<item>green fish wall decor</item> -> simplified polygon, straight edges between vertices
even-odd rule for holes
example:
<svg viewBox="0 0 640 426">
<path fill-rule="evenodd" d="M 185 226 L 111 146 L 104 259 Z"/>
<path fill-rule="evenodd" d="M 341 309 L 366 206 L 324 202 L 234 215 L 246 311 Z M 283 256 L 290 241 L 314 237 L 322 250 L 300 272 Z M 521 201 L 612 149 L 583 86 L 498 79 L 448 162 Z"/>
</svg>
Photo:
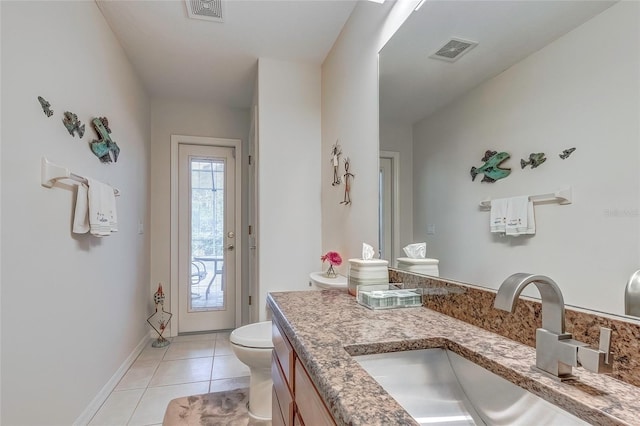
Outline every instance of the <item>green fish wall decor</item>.
<svg viewBox="0 0 640 426">
<path fill-rule="evenodd" d="M 481 167 L 477 168 L 475 166 L 471 168 L 470 173 L 473 181 L 475 181 L 476 176 L 479 174 L 485 174 L 481 182 L 485 182 L 492 183 L 498 180 L 509 176 L 511 169 L 509 168 L 500 168 L 499 166 L 505 161 L 510 158 L 510 154 L 503 152 L 498 153 L 497 151 L 486 150 L 484 157 L 480 160 L 486 162 Z"/>
<path fill-rule="evenodd" d="M 537 167 L 546 161 L 546 158 L 544 153 L 532 153 L 529 155 L 529 159 L 530 160 L 526 161 L 523 159 L 520 160 L 521 168 L 524 169 L 527 165 L 531 165 L 532 169 Z"/>
<path fill-rule="evenodd" d="M 103 163 L 116 162 L 120 153 L 120 149 L 114 140 L 112 140 L 110 136 L 111 130 L 109 127 L 108 119 L 105 117 L 101 117 L 92 119 L 92 124 L 97 133 L 100 138 L 99 140 L 94 140 L 89 144 L 92 151 Z"/>
</svg>

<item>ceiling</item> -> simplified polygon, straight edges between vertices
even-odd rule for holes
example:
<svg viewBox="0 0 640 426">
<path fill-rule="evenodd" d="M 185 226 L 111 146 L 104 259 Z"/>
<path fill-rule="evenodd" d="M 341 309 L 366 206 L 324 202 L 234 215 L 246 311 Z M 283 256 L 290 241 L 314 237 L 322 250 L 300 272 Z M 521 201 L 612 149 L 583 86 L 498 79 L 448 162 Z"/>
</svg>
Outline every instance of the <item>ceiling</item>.
<svg viewBox="0 0 640 426">
<path fill-rule="evenodd" d="M 380 52 L 380 120 L 402 124 L 412 124 L 426 117 L 488 79 L 493 77 L 590 19 L 615 3 L 610 1 L 437 1 L 430 0 L 410 16 Z M 428 58 L 452 37 L 475 41 L 480 43 L 454 63 Z"/>
<path fill-rule="evenodd" d="M 327 55 L 356 4 L 356 0 L 227 0 L 224 23 L 189 18 L 184 0 L 138 1 L 96 0 L 97 4 L 151 96 L 207 101 L 230 107 L 247 108 L 251 104 L 257 71 L 257 58 L 262 57 L 321 65 Z"/>
</svg>

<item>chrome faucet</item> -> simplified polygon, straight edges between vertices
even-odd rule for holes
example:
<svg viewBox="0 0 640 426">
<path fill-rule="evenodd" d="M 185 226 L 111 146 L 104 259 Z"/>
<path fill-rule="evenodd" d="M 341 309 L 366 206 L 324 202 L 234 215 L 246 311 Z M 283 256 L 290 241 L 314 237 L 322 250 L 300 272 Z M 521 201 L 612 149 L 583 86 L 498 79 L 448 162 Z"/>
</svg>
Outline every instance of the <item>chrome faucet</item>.
<svg viewBox="0 0 640 426">
<path fill-rule="evenodd" d="M 572 367 L 580 366 L 597 373 L 612 373 L 612 357 L 610 351 L 611 329 L 600 327 L 600 340 L 598 349 L 591 348 L 586 344 L 573 339 L 571 334 L 565 332 L 565 310 L 563 297 L 560 289 L 556 283 L 547 276 L 522 273 L 517 273 L 508 277 L 501 285 L 496 295 L 493 307 L 513 313 L 519 296 L 524 288 L 531 283 L 535 284 L 541 294 L 542 314 L 542 328 L 536 329 L 536 367 L 544 372 L 562 380 L 573 378 Z"/>
</svg>

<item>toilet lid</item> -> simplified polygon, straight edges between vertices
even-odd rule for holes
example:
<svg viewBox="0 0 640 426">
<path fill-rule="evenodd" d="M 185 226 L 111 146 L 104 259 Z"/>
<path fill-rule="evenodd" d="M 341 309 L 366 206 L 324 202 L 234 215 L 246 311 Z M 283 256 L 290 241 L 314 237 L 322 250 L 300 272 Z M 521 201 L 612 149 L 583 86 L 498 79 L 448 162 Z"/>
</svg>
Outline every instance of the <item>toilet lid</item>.
<svg viewBox="0 0 640 426">
<path fill-rule="evenodd" d="M 230 338 L 231 343 L 247 347 L 260 348 L 273 348 L 272 337 L 272 322 L 270 321 L 255 323 L 240 327 L 236 329 L 231 333 Z"/>
</svg>

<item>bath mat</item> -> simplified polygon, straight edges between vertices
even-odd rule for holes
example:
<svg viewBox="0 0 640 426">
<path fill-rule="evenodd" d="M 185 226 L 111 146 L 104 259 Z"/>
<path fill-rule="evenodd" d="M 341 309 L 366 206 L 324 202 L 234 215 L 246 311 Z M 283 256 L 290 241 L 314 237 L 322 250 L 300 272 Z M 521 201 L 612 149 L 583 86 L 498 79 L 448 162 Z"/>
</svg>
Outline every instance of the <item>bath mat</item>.
<svg viewBox="0 0 640 426">
<path fill-rule="evenodd" d="M 248 388 L 183 397 L 172 400 L 168 405 L 163 422 L 163 426 L 271 426 L 271 421 L 258 421 L 250 418 L 247 410 Z"/>
</svg>

